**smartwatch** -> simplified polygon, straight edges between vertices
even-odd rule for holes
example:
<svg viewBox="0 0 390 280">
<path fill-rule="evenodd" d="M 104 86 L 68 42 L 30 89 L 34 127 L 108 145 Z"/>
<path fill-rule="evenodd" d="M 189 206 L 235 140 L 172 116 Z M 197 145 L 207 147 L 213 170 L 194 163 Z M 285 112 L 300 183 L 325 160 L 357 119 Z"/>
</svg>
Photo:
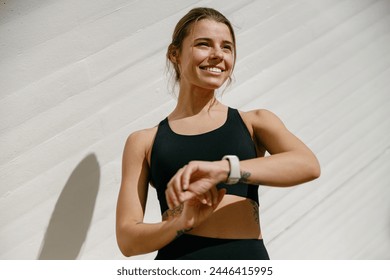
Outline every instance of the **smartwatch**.
<svg viewBox="0 0 390 280">
<path fill-rule="evenodd" d="M 224 183 L 229 185 L 236 184 L 238 183 L 241 177 L 240 168 L 239 159 L 237 156 L 233 155 L 227 155 L 222 158 L 229 161 L 230 168 L 230 172 L 229 172 L 227 181 Z"/>
</svg>

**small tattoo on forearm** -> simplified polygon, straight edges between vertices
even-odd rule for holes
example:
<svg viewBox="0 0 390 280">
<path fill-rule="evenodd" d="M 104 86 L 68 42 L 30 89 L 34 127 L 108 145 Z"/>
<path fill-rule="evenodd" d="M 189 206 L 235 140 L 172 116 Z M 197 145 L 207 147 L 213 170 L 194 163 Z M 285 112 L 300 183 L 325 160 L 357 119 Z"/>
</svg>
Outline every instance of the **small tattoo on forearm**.
<svg viewBox="0 0 390 280">
<path fill-rule="evenodd" d="M 169 209 L 164 212 L 162 216 L 163 220 L 166 220 L 170 217 L 174 217 L 178 216 L 182 213 L 184 205 L 182 204 L 172 209 Z"/>
<path fill-rule="evenodd" d="M 251 200 L 249 200 L 252 205 L 253 212 L 253 216 L 256 223 L 259 224 L 259 206 L 255 201 Z"/>
<path fill-rule="evenodd" d="M 187 232 L 191 231 L 193 228 L 188 228 L 190 229 L 185 229 L 179 230 L 177 231 L 176 238 L 177 238 L 186 233 Z"/>
<path fill-rule="evenodd" d="M 239 181 L 239 182 L 243 183 L 247 183 L 249 182 L 249 178 L 251 175 L 251 173 L 246 171 L 241 171 L 241 177 Z"/>
</svg>

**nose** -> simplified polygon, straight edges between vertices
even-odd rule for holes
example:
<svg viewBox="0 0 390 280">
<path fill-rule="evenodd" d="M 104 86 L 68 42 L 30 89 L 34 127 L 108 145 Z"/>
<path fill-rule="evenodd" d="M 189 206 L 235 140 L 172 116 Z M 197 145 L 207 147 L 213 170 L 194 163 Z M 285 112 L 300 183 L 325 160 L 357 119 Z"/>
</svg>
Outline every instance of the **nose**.
<svg viewBox="0 0 390 280">
<path fill-rule="evenodd" d="M 220 48 L 215 48 L 212 53 L 211 56 L 212 59 L 217 59 L 222 60 L 224 58 L 224 54 L 222 49 Z"/>
</svg>

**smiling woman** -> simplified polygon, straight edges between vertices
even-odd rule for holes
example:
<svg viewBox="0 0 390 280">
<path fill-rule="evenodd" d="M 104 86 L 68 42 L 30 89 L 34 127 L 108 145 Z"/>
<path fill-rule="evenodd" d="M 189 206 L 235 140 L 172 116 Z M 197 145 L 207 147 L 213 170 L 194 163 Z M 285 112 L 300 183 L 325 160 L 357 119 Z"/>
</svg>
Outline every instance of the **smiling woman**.
<svg viewBox="0 0 390 280">
<path fill-rule="evenodd" d="M 263 243 L 260 225 L 258 190 L 259 184 L 271 186 L 291 186 L 312 180 L 319 176 L 320 170 L 316 157 L 298 138 L 293 135 L 273 113 L 265 110 L 242 112 L 220 103 L 215 96 L 215 91 L 229 81 L 234 68 L 236 56 L 236 44 L 234 31 L 229 21 L 218 11 L 208 8 L 197 8 L 192 10 L 179 21 L 173 33 L 172 42 L 168 47 L 167 58 L 174 69 L 176 82 L 180 85 L 176 108 L 158 126 L 132 133 L 127 140 L 123 154 L 122 179 L 117 206 L 117 238 L 119 247 L 125 257 L 159 250 L 156 259 L 270 259 Z M 154 224 L 143 223 L 149 182 L 155 187 L 160 204 L 162 221 Z M 266 150 L 271 156 L 264 157 Z"/>
<path fill-rule="evenodd" d="M 180 81 L 180 72 L 178 63 L 175 61 L 175 57 L 180 53 L 183 48 L 183 44 L 185 37 L 187 37 L 194 28 L 194 23 L 197 23 L 202 20 L 209 20 L 213 21 L 217 23 L 223 23 L 225 29 L 226 27 L 229 29 L 230 43 L 234 58 L 235 60 L 236 54 L 236 41 L 234 31 L 232 26 L 229 20 L 223 15 L 217 11 L 213 9 L 205 8 L 198 8 L 192 10 L 183 17 L 177 24 L 174 30 L 172 37 L 172 41 L 168 48 L 167 55 L 168 62 L 168 66 L 173 65 L 175 70 L 175 80 L 176 82 Z M 206 47 L 210 44 L 209 39 L 211 38 L 203 38 L 205 41 L 203 42 L 196 42 L 202 45 L 203 43 Z M 200 41 L 202 38 L 198 38 Z"/>
<path fill-rule="evenodd" d="M 180 75 L 181 85 L 186 85 L 202 89 L 214 90 L 222 86 L 225 81 L 229 78 L 232 72 L 234 61 L 234 57 L 233 50 L 234 48 L 232 36 L 228 27 L 224 24 L 212 20 L 204 19 L 196 23 L 192 29 L 190 34 L 184 40 L 181 50 L 174 50 L 170 57 L 171 61 L 176 64 Z"/>
</svg>

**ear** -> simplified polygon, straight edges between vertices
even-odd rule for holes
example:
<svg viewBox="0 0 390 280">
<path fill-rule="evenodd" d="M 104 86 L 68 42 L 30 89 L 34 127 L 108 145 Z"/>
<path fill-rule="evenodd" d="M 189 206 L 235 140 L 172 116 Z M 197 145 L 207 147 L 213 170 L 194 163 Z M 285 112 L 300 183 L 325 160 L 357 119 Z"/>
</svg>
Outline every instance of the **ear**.
<svg viewBox="0 0 390 280">
<path fill-rule="evenodd" d="M 174 45 L 171 44 L 168 49 L 169 56 L 169 60 L 174 64 L 178 64 L 179 62 L 179 53 L 177 49 Z"/>
</svg>

